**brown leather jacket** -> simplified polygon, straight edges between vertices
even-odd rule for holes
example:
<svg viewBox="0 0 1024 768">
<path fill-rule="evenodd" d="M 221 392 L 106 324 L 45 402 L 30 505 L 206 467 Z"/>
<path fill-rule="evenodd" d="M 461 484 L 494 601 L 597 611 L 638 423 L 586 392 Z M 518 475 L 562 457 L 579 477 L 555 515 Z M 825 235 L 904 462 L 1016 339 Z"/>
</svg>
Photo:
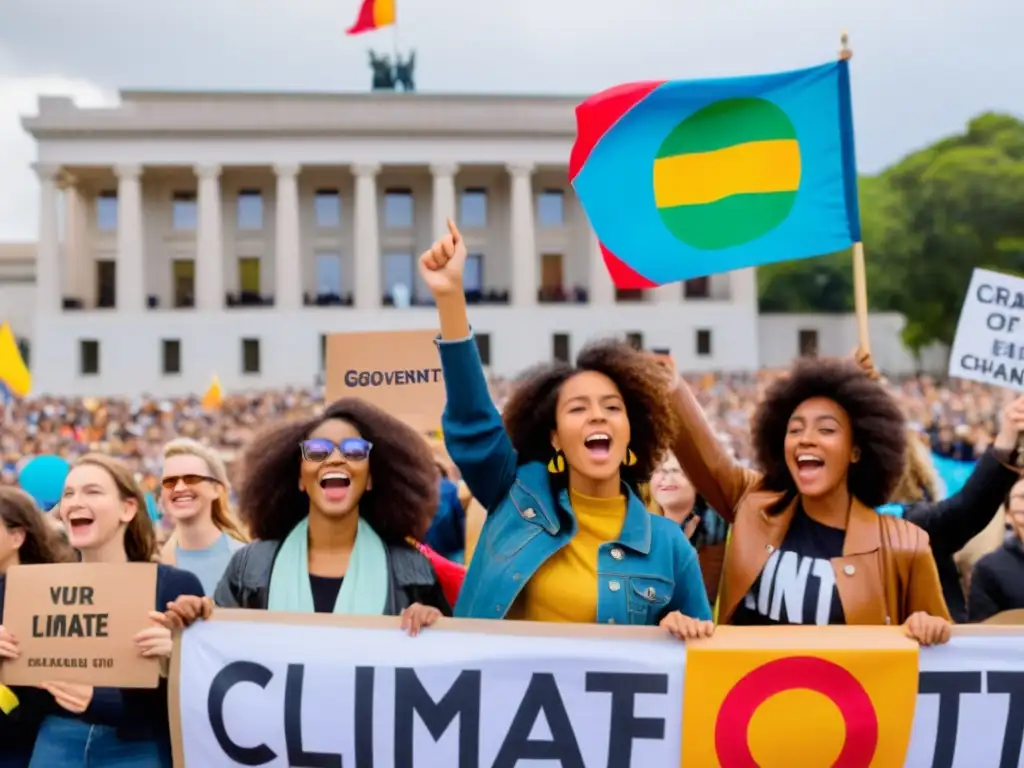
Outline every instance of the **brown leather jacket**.
<svg viewBox="0 0 1024 768">
<path fill-rule="evenodd" d="M 680 383 L 675 398 L 681 426 L 673 447 L 676 457 L 695 488 L 713 508 L 733 525 L 724 564 L 716 621 L 727 625 L 740 602 L 753 585 L 774 550 L 781 545 L 799 503 L 795 497 L 780 513 L 768 514 L 784 498 L 784 494 L 764 489 L 762 474 L 735 464 L 709 426 L 700 407 L 685 381 Z M 902 624 L 913 613 L 921 611 L 950 620 L 927 535 L 920 528 L 900 518 L 880 515 L 854 498 L 850 509 L 842 557 L 832 559 L 838 592 L 848 625 Z"/>
</svg>

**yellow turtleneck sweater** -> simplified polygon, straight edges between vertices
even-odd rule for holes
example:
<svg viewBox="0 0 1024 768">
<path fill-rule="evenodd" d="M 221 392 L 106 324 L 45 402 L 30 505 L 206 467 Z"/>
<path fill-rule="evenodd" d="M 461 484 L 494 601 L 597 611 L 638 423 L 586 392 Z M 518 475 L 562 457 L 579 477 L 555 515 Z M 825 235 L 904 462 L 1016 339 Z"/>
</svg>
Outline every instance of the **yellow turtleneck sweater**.
<svg viewBox="0 0 1024 768">
<path fill-rule="evenodd" d="M 507 618 L 549 622 L 595 623 L 597 615 L 598 583 L 597 568 L 599 545 L 618 539 L 621 532 L 626 512 L 626 500 L 624 496 L 602 499 L 592 498 L 570 490 L 570 501 L 578 526 L 577 532 L 567 545 L 548 559 L 537 571 L 525 586 Z"/>
</svg>

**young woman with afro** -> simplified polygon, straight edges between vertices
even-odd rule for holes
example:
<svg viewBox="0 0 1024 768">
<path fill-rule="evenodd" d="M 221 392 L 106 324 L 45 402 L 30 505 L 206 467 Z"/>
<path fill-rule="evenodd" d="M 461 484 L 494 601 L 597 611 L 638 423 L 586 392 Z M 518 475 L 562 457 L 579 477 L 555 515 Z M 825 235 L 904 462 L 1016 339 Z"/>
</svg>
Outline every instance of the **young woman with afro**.
<svg viewBox="0 0 1024 768">
<path fill-rule="evenodd" d="M 438 504 L 437 471 L 428 445 L 412 428 L 365 401 L 347 397 L 328 407 L 319 417 L 273 426 L 252 441 L 244 454 L 239 489 L 240 513 L 254 541 L 234 554 L 211 600 L 184 598 L 171 605 L 167 614 L 174 627 L 187 626 L 198 617 L 207 617 L 213 606 L 292 612 L 403 616 L 403 627 L 413 634 L 452 612 L 428 558 L 410 540 L 422 537 Z"/>
<path fill-rule="evenodd" d="M 803 359 L 768 389 L 754 417 L 752 438 L 760 471 L 749 470 L 733 462 L 715 438 L 688 386 L 676 377 L 675 404 L 681 426 L 672 449 L 697 490 L 711 506 L 733 523 L 718 603 L 718 622 L 737 625 L 904 625 L 908 635 L 925 645 L 944 642 L 949 639 L 950 619 L 926 533 L 903 519 L 877 514 L 873 509 L 888 500 L 904 469 L 906 436 L 903 417 L 894 399 L 851 360 Z"/>
<path fill-rule="evenodd" d="M 504 423 L 491 399 L 468 319 L 462 277 L 467 252 L 458 229 L 449 221 L 449 232 L 420 257 L 420 273 L 436 299 L 441 327 L 440 352 L 447 397 L 442 429 L 448 451 L 474 496 L 489 512 L 454 613 L 461 617 L 585 623 L 659 625 L 682 639 L 706 636 L 712 631 L 709 607 L 695 551 L 678 526 L 669 519 L 650 515 L 637 494 L 637 484 L 647 479 L 672 438 L 676 423 L 664 375 L 653 358 L 615 341 L 592 344 L 581 352 L 576 365 L 545 365 L 528 372 L 516 386 L 503 411 Z"/>
</svg>

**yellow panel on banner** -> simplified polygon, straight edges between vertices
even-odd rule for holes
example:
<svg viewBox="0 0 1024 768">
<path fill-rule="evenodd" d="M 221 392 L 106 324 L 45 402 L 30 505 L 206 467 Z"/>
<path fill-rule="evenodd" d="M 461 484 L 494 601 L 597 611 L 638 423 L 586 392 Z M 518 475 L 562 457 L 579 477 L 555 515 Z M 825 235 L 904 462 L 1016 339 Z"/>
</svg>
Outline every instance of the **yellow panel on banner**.
<svg viewBox="0 0 1024 768">
<path fill-rule="evenodd" d="M 759 632 L 746 628 L 718 627 L 714 638 L 688 645 L 684 700 L 683 765 L 715 768 L 902 768 L 909 743 L 917 695 L 918 647 L 894 627 L 889 633 L 875 628 L 852 627 L 824 632 L 812 627 L 771 627 Z"/>
</svg>

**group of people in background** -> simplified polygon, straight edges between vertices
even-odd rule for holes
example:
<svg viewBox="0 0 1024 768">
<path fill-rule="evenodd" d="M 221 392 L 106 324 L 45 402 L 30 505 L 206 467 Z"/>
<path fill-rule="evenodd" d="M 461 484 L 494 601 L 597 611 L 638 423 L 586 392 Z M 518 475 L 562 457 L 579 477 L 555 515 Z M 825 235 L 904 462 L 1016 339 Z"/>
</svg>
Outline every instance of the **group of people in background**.
<svg viewBox="0 0 1024 768">
<path fill-rule="evenodd" d="M 63 562 L 158 562 L 152 614 L 140 619 L 137 652 L 169 662 L 173 634 L 221 608 L 400 617 L 403 630 L 414 636 L 442 617 L 659 626 L 683 641 L 709 637 L 718 625 L 894 625 L 924 646 L 946 642 L 953 622 L 978 621 L 1024 605 L 1024 483 L 1020 481 L 1024 398 L 979 388 L 941 389 L 924 379 L 898 384 L 882 381 L 868 354 L 849 359 L 804 359 L 774 378 L 685 380 L 664 360 L 616 340 L 596 341 L 582 349 L 575 363 L 547 363 L 532 369 L 497 394 L 482 365 L 470 326 L 462 279 L 467 250 L 455 225 L 420 258 L 420 273 L 436 300 L 447 403 L 442 421 L 444 449 L 391 415 L 356 397 L 323 406 L 309 392 L 230 399 L 214 414 L 189 403 L 42 400 L 17 403 L 2 438 L 10 487 L 0 488 L 0 625 L 3 613 L 3 575 L 11 566 Z M 169 766 L 167 686 L 145 691 L 93 688 L 54 681 L 41 687 L 0 691 L 0 766 Z M 57 498 L 42 498 L 15 488 L 23 454 L 60 453 L 69 461 Z M 929 465 L 928 449 L 977 462 L 963 487 L 945 498 Z M 472 506 L 487 513 L 474 553 L 461 565 Z M 969 572 L 961 553 L 989 529 L 997 538 Z M 18 657 L 20 640 L 0 626 L 0 659 Z"/>
</svg>

